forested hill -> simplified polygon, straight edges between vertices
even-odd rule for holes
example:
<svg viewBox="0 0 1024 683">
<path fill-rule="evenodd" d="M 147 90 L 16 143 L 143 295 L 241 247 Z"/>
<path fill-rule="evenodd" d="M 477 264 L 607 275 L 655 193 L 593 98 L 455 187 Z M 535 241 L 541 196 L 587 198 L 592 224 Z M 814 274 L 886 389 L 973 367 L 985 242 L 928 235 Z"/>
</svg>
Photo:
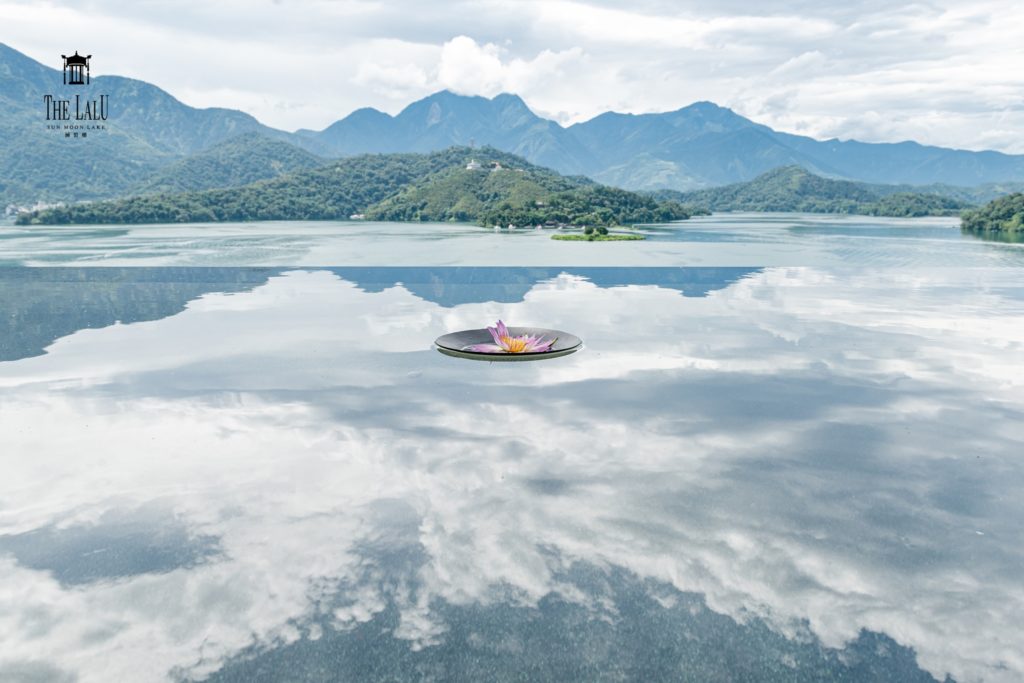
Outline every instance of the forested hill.
<svg viewBox="0 0 1024 683">
<path fill-rule="evenodd" d="M 130 190 L 128 194 L 164 194 L 239 186 L 302 170 L 311 169 L 328 164 L 327 160 L 289 143 L 253 132 L 240 135 L 220 143 L 206 150 L 172 163 Z"/>
<path fill-rule="evenodd" d="M 582 177 L 568 177 L 531 164 L 518 157 L 491 148 L 475 149 L 456 147 L 428 154 L 397 154 L 361 155 L 239 187 L 131 198 L 74 205 L 20 214 L 18 224 L 110 224 L 273 220 L 342 220 L 356 214 L 387 220 L 437 221 L 451 220 L 526 224 L 550 221 L 606 225 L 686 219 L 691 213 L 676 201 L 659 201 L 649 196 L 602 186 Z M 466 168 L 474 160 L 481 168 Z"/>
<path fill-rule="evenodd" d="M 929 193 L 913 192 L 892 192 L 896 188 L 844 180 L 835 180 L 817 176 L 798 166 L 787 166 L 772 170 L 759 176 L 752 181 L 688 193 L 660 192 L 653 195 L 662 199 L 670 198 L 718 211 L 756 211 L 830 213 L 905 217 L 936 215 L 955 215 L 971 205 L 960 200 Z"/>
<path fill-rule="evenodd" d="M 966 211 L 962 214 L 962 227 L 964 231 L 984 236 L 1013 237 L 1024 237 L 1024 193 L 1017 193 L 999 198 L 977 209 Z"/>
<path fill-rule="evenodd" d="M 586 178 L 565 176 L 518 160 L 514 162 L 497 162 L 502 165 L 495 168 L 489 160 L 478 171 L 455 165 L 413 182 L 394 195 L 367 209 L 366 218 L 377 220 L 416 221 L 475 221 L 487 225 L 534 225 L 548 222 L 602 225 L 661 222 L 688 218 L 692 212 L 673 200 L 659 201 L 649 196 L 598 184 Z"/>
</svg>

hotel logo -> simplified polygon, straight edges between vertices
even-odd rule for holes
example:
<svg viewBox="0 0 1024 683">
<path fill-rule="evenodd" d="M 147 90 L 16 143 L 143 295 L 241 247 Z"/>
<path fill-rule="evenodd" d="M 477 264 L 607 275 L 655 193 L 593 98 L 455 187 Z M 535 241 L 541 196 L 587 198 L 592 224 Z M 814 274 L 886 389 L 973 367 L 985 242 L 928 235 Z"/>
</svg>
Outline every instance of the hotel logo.
<svg viewBox="0 0 1024 683">
<path fill-rule="evenodd" d="M 59 95 L 51 94 L 44 95 L 46 129 L 69 139 L 87 139 L 92 134 L 106 130 L 105 122 L 109 114 L 109 94 L 94 94 L 90 92 L 71 94 L 65 92 Z M 91 86 L 91 55 L 81 56 L 76 49 L 73 55 L 62 54 L 63 66 L 63 85 L 68 86 Z"/>
</svg>

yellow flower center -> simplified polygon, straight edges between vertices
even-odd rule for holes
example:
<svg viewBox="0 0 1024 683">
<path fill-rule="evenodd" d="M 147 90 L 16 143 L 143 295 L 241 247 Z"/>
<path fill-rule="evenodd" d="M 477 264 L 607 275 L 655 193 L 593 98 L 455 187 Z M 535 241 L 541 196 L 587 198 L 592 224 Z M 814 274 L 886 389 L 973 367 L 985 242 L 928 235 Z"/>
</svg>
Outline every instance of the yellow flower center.
<svg viewBox="0 0 1024 683">
<path fill-rule="evenodd" d="M 512 353 L 519 353 L 524 352 L 526 345 L 526 340 L 519 338 L 515 338 L 508 336 L 502 336 L 500 339 L 507 352 Z"/>
</svg>

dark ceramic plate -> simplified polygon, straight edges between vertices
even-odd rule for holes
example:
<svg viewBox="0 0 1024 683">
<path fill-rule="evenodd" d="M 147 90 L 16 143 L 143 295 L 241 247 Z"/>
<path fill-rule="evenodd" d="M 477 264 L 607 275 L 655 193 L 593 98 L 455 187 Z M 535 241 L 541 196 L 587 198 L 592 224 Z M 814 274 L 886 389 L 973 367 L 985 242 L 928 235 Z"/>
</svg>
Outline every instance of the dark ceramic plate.
<svg viewBox="0 0 1024 683">
<path fill-rule="evenodd" d="M 546 340 L 554 337 L 558 339 L 550 350 L 541 352 L 519 353 L 488 353 L 467 350 L 467 347 L 481 343 L 493 343 L 493 339 L 487 329 L 464 330 L 443 335 L 435 340 L 436 349 L 444 354 L 455 357 L 489 361 L 518 361 L 539 360 L 559 357 L 571 354 L 582 348 L 582 340 L 576 336 L 559 330 L 529 327 L 509 327 L 509 333 L 516 337 L 526 334 L 533 336 L 543 336 Z"/>
</svg>

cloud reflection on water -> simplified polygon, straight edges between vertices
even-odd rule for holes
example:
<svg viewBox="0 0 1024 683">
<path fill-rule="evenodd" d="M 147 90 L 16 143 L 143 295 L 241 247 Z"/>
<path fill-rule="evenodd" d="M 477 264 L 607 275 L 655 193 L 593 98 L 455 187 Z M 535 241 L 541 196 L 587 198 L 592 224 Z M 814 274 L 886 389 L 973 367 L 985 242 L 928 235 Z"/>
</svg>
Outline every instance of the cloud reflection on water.
<svg viewBox="0 0 1024 683">
<path fill-rule="evenodd" d="M 70 590 L 45 571 L 0 558 L 0 659 L 21 661 L 27 653 L 88 680 L 158 680 L 170 670 L 206 675 L 249 646 L 279 647 L 314 637 L 316 628 L 352 629 L 396 608 L 395 635 L 419 649 L 439 646 L 450 631 L 442 606 L 534 606 L 550 596 L 595 609 L 603 600 L 563 577 L 573 562 L 625 572 L 702 596 L 709 608 L 745 624 L 761 618 L 779 633 L 839 648 L 867 628 L 915 649 L 925 670 L 969 680 L 1015 680 L 1024 670 L 1017 618 L 1024 603 L 1020 567 L 1021 401 L 1024 302 L 999 294 L 1014 283 L 1015 271 L 873 272 L 778 267 L 696 299 L 652 284 L 605 288 L 567 274 L 532 286 L 522 301 L 467 303 L 445 308 L 396 285 L 370 293 L 325 271 L 291 271 L 243 294 L 207 294 L 170 318 L 79 332 L 56 342 L 45 356 L 0 365 L 0 417 L 6 479 L 0 491 L 0 534 L 97 524 L 113 512 L 159 503 L 190 525 L 192 537 L 218 538 L 218 559 L 137 575 L 116 575 Z M 436 335 L 501 319 L 558 326 L 583 336 L 588 349 L 566 359 L 521 365 L 459 362 L 428 349 Z"/>
</svg>

